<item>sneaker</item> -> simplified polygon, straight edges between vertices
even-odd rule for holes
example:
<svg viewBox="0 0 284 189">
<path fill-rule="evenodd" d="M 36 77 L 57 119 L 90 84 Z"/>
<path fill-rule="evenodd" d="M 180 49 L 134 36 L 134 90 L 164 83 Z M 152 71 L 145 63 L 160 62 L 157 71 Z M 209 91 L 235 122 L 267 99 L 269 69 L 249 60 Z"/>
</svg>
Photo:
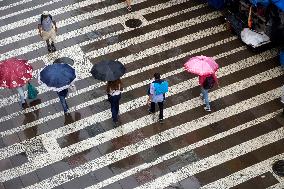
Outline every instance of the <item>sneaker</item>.
<svg viewBox="0 0 284 189">
<path fill-rule="evenodd" d="M 113 122 L 114 128 L 117 128 L 119 126 L 119 122 L 117 121 L 115 122 Z"/>
<path fill-rule="evenodd" d="M 48 51 L 48 52 L 52 52 L 52 47 L 50 45 L 47 47 Z"/>
<path fill-rule="evenodd" d="M 163 119 L 159 119 L 159 123 L 162 124 L 163 124 Z"/>
<path fill-rule="evenodd" d="M 127 9 L 130 13 L 132 10 L 131 6 L 128 6 Z"/>
<path fill-rule="evenodd" d="M 206 107 L 204 107 L 205 111 L 211 112 L 211 109 Z"/>
<path fill-rule="evenodd" d="M 51 46 L 52 51 L 55 52 L 56 50 L 56 48 L 53 43 Z"/>
<path fill-rule="evenodd" d="M 149 110 L 148 109 L 148 114 L 153 114 L 155 112 L 152 112 Z"/>
</svg>

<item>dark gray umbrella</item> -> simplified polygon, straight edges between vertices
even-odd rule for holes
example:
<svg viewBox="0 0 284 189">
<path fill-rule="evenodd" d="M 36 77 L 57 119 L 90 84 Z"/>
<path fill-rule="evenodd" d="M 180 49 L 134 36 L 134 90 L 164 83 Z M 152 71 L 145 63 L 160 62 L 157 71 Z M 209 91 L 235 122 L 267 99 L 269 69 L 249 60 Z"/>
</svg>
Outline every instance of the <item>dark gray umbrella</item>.
<svg viewBox="0 0 284 189">
<path fill-rule="evenodd" d="M 103 61 L 96 64 L 92 67 L 91 72 L 94 78 L 103 81 L 113 81 L 118 79 L 122 76 L 123 76 L 126 71 L 126 69 L 122 63 L 118 61 L 110 60 L 103 60 Z"/>
<path fill-rule="evenodd" d="M 74 60 L 70 58 L 66 57 L 62 57 L 57 59 L 52 63 L 63 63 L 67 64 L 72 65 L 74 64 Z"/>
</svg>

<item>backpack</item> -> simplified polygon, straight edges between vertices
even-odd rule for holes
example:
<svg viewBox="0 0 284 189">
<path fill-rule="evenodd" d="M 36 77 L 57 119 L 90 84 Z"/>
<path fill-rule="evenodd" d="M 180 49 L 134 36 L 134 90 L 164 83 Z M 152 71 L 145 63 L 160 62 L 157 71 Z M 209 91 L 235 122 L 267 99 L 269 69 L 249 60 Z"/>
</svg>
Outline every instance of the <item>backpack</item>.
<svg viewBox="0 0 284 189">
<path fill-rule="evenodd" d="M 209 89 L 213 88 L 213 87 L 215 83 L 215 81 L 212 75 L 211 74 L 208 78 L 207 76 L 203 84 L 203 88 L 205 89 Z"/>
<path fill-rule="evenodd" d="M 41 15 L 40 21 L 41 19 L 41 25 L 44 18 L 44 15 Z M 48 17 L 52 20 L 52 17 L 49 13 Z"/>
<path fill-rule="evenodd" d="M 168 92 L 168 82 L 164 80 L 156 80 L 151 83 L 154 83 L 155 93 L 155 95 L 164 94 L 167 92 Z M 147 91 L 147 95 L 150 95 L 150 86 Z"/>
<path fill-rule="evenodd" d="M 33 99 L 37 98 L 38 92 L 38 91 L 32 84 L 28 83 L 27 87 L 28 93 L 28 97 L 29 99 Z"/>
<path fill-rule="evenodd" d="M 167 81 L 164 81 L 160 82 L 154 82 L 155 94 L 156 95 L 164 94 L 168 92 L 168 83 Z"/>
</svg>

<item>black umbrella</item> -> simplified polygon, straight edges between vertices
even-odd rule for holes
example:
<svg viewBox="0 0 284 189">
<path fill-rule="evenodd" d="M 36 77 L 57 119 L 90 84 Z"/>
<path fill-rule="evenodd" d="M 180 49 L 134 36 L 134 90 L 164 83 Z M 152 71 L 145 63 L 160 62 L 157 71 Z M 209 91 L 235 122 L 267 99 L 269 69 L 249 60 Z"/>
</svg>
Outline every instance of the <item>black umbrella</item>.
<svg viewBox="0 0 284 189">
<path fill-rule="evenodd" d="M 52 63 L 56 64 L 54 63 L 63 63 L 67 64 L 72 65 L 74 64 L 74 60 L 70 58 L 66 57 L 62 57 L 57 59 Z"/>
<path fill-rule="evenodd" d="M 118 61 L 110 60 L 105 60 L 103 61 L 98 63 L 93 66 L 91 70 L 91 74 L 92 74 L 94 78 L 103 81 L 113 81 L 119 79 L 126 71 L 126 69 L 122 63 Z"/>
</svg>

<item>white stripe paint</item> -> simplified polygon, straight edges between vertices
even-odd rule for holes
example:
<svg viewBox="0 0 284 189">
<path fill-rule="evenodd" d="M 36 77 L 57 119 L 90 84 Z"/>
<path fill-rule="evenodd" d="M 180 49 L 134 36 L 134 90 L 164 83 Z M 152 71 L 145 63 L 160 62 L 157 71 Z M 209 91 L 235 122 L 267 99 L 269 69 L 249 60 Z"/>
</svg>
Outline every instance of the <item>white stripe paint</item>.
<svg viewBox="0 0 284 189">
<path fill-rule="evenodd" d="M 61 49 L 63 50 L 58 51 L 55 53 L 44 55 L 40 57 L 34 58 L 36 59 L 29 60 L 29 64 L 34 63 L 40 60 L 46 60 L 48 61 L 44 61 L 49 63 L 54 61 L 54 60 L 60 56 L 60 57 L 65 56 L 65 49 Z M 159 21 L 166 19 L 194 10 L 201 8 L 206 6 L 206 4 L 202 4 L 200 5 L 199 5 L 185 9 L 181 11 L 176 12 L 172 14 L 167 15 L 163 17 L 155 19 L 149 22 L 145 22 L 147 23 L 143 25 L 146 25 L 153 24 Z M 133 30 L 135 30 L 130 28 L 126 28 L 123 30 L 112 33 L 106 35 L 98 38 L 86 41 L 79 44 L 74 45 L 67 48 L 72 48 L 78 46 L 84 46 L 97 41 L 105 39 L 111 37 L 116 36 L 129 31 Z M 34 73 L 35 77 L 37 76 L 38 70 L 35 70 Z M 90 76 L 89 72 L 87 72 L 84 78 Z M 128 17 L 132 17 L 132 15 L 130 13 Z M 40 93 L 42 91 L 41 88 L 39 89 Z M 54 54 L 58 54 L 58 56 L 54 56 Z M 19 97 L 13 97 L 16 99 Z M 2 105 L 4 105 L 3 102 Z"/>
<path fill-rule="evenodd" d="M 258 118 L 249 122 L 243 124 L 239 126 L 205 139 L 185 147 L 169 153 L 159 157 L 155 160 L 151 162 L 145 163 L 114 176 L 92 186 L 85 188 L 88 189 L 97 189 L 105 187 L 120 180 L 125 179 L 125 178 L 138 173 L 144 170 L 152 167 L 170 159 L 175 157 L 180 156 L 185 153 L 189 152 L 198 147 L 203 146 L 215 141 L 243 130 L 254 126 L 267 120 L 271 119 L 277 115 L 278 115 L 280 111 L 275 111 L 277 112 L 274 112 Z M 192 132 L 198 129 L 200 129 L 200 122 L 198 125 L 194 124 L 190 124 L 190 122 L 184 125 L 184 127 L 189 129 L 186 133 Z M 228 110 L 229 116 L 232 116 L 231 110 Z M 167 133 L 169 131 L 165 131 L 160 134 L 163 135 L 163 133 Z M 245 112 L 246 109 L 241 110 Z M 216 115 L 216 112 L 212 113 Z M 207 124 L 205 125 L 209 125 L 211 124 Z"/>
<path fill-rule="evenodd" d="M 239 171 L 232 174 L 228 176 L 208 184 L 200 188 L 203 189 L 227 189 L 238 185 L 251 179 L 259 176 L 269 171 L 272 172 L 272 164 L 276 161 L 282 159 L 284 159 L 284 153 L 282 153 L 258 163 Z"/>
<path fill-rule="evenodd" d="M 48 133 L 41 135 L 45 149 L 54 154 L 53 156 L 43 155 L 47 158 L 37 158 L 21 166 L 4 171 L 0 173 L 0 178 L 7 180 L 9 180 L 17 176 L 23 175 L 45 166 L 46 166 L 59 160 L 58 158 L 62 159 L 76 153 L 79 151 L 83 151 L 92 147 L 103 143 L 122 135 L 117 129 L 113 129 L 77 143 L 67 148 L 67 150 L 58 151 L 59 147 L 56 139 L 60 137 L 58 135 L 62 134 L 66 135 L 68 131 L 61 133 L 56 133 L 48 135 Z M 210 93 L 211 100 L 213 101 L 234 93 L 245 89 L 256 84 L 263 82 L 272 78 L 277 74 L 273 72 L 276 71 L 281 76 L 281 71 L 280 66 L 262 73 L 224 87 Z M 201 97 L 197 97 L 192 99 L 165 109 L 164 117 L 165 119 L 179 114 L 202 105 Z M 152 115 L 147 115 L 132 122 L 124 124 L 119 128 L 123 128 L 123 133 L 126 134 L 156 122 L 156 120 L 151 119 Z M 245 101 L 245 102 L 255 100 L 254 104 L 250 103 L 246 104 L 248 109 L 255 106 L 269 101 L 279 96 L 275 95 L 271 95 L 279 92 L 280 88 L 257 96 Z M 223 109 L 212 114 L 207 115 L 208 119 L 203 117 L 190 122 L 189 127 L 192 125 L 197 125 L 198 120 L 202 120 L 205 122 L 199 127 L 204 127 L 212 122 L 210 121 L 229 116 L 228 112 L 222 114 Z M 186 131 L 190 132 L 190 128 L 186 128 L 185 124 L 166 131 L 165 138 L 170 137 L 169 133 L 173 133 L 177 137 L 183 135 L 185 130 Z M 184 82 L 179 85 L 179 87 L 173 86 L 169 95 L 173 95 L 187 87 L 192 88 L 194 84 L 192 78 L 191 82 Z M 242 111 L 246 109 L 245 104 L 236 109 L 231 110 L 234 112 Z M 163 140 L 157 139 L 151 143 L 159 144 Z M 259 96 L 267 99 L 259 101 Z M 100 122 L 101 117 L 97 117 L 96 121 Z M 158 138 L 163 135 L 157 134 Z M 86 127 L 87 122 L 84 122 Z M 49 133 L 55 132 L 54 130 Z M 78 121 L 73 123 L 76 124 Z M 94 115 L 99 115 L 99 113 Z M 46 138 L 42 136 L 45 135 Z M 144 102 L 145 104 L 146 98 Z"/>
<path fill-rule="evenodd" d="M 182 29 L 190 27 L 209 20 L 217 18 L 222 16 L 222 14 L 221 13 L 216 11 L 211 13 L 200 16 L 181 22 L 169 26 L 161 29 L 152 31 L 140 36 L 131 38 L 121 42 L 113 44 L 103 48 L 92 51 L 90 53 L 86 53 L 87 58 L 88 57 L 97 57 L 114 52 L 127 47 L 131 45 L 134 45 L 145 42 L 145 41 L 157 38 L 167 34 L 175 32 Z"/>
<path fill-rule="evenodd" d="M 81 2 L 80 2 L 69 5 L 53 10 L 49 11 L 53 16 L 59 15 L 64 13 L 70 11 L 78 9 L 97 3 L 105 1 L 106 0 L 86 0 Z M 33 16 L 22 20 L 11 23 L 4 26 L 0 27 L 0 33 L 21 27 L 38 21 L 39 17 L 40 16 Z"/>
<path fill-rule="evenodd" d="M 7 9 L 20 5 L 33 1 L 34 0 L 24 0 L 10 4 L 9 5 L 0 7 L 0 11 L 3 10 Z M 4 0 L 0 0 L 2 1 Z"/>
<path fill-rule="evenodd" d="M 170 140 L 176 137 L 174 132 L 167 132 L 167 135 L 158 134 L 143 140 L 102 156 L 98 158 L 77 167 L 48 178 L 42 181 L 31 186 L 26 187 L 25 189 L 43 189 L 55 187 L 74 179 L 82 176 L 123 159 L 130 156 L 151 148 L 157 145 Z M 213 156 L 211 156 L 193 164 L 195 169 L 190 169 L 196 171 L 201 169 L 205 170 L 208 169 L 210 165 L 214 166 L 219 165 L 217 163 L 222 163 L 231 158 L 234 158 L 228 154 L 238 154 L 234 156 L 236 156 L 244 154 L 268 144 L 284 138 L 284 127 L 274 131 L 256 138 L 254 139 L 231 148 Z M 277 89 L 270 91 L 252 98 L 244 102 L 243 107 L 249 106 L 252 104 L 257 104 L 269 101 L 275 99 L 275 95 L 281 94 L 281 88 L 277 88 Z M 212 117 L 210 115 L 206 115 L 213 119 L 218 119 L 218 117 L 224 116 L 228 115 L 225 113 L 223 114 L 219 112 L 218 116 Z M 201 164 L 205 161 L 209 161 L 210 159 L 210 164 L 207 166 L 202 167 L 196 166 Z M 172 183 L 172 181 L 178 179 L 180 175 L 174 175 L 174 180 L 170 179 L 171 182 L 165 182 L 164 184 Z M 212 159 L 218 159 L 225 160 L 213 163 L 211 163 Z M 203 118 L 203 123 L 208 124 L 206 120 L 211 120 L 209 119 Z M 183 131 L 181 135 L 187 133 L 187 129 L 182 129 Z M 159 182 L 166 179 L 165 175 Z M 240 150 L 244 148 L 242 147 L 246 147 L 245 150 Z M 224 155 L 224 159 L 220 158 Z M 146 184 L 143 188 L 147 188 Z M 5 176 L 9 175 L 7 173 Z M 237 109 L 234 110 L 237 112 Z"/>
<path fill-rule="evenodd" d="M 219 42 L 209 44 L 200 48 L 189 51 L 190 52 L 183 53 L 179 55 L 154 64 L 149 65 L 130 72 L 128 72 L 121 78 L 124 79 L 129 77 L 146 71 L 169 63 L 171 62 L 196 53 L 221 45 L 237 39 L 238 38 L 234 36 L 218 41 Z M 38 105 L 16 112 L 10 114 L 5 116 L 0 117 L 0 123 L 16 117 L 17 116 L 39 109 L 41 109 L 53 103 L 60 102 L 57 98 L 52 100 L 44 102 Z M 74 93 L 74 92 L 70 93 L 68 98 L 73 97 L 73 96 L 87 92 L 105 84 L 105 83 L 101 82 L 94 85 L 89 86 L 89 87 L 78 90 Z M 243 46 L 241 47 L 234 50 L 236 51 L 230 51 L 230 52 L 235 53 L 238 51 L 245 50 L 247 46 Z M 79 105 L 74 107 L 70 108 L 70 113 L 79 109 Z M 94 104 L 94 102 L 89 101 L 85 104 L 90 103 Z M 229 52 L 226 53 L 227 57 L 229 53 Z M 81 108 L 86 106 L 82 105 Z M 52 62 L 54 61 L 49 61 Z M 126 90 L 127 92 L 127 87 Z"/>
<path fill-rule="evenodd" d="M 33 122 L 28 123 L 19 127 L 8 130 L 1 132 L 0 131 L 0 136 L 6 136 L 23 130 L 34 126 L 39 125 L 50 120 L 54 119 L 63 115 L 63 114 L 60 110 L 60 112 L 41 118 Z M 104 100 L 106 100 L 106 96 L 105 95 L 89 101 L 88 101 L 74 107 L 70 108 L 71 111 L 75 111 L 93 104 L 101 102 Z M 151 82 L 151 79 L 148 79 L 141 82 L 133 85 L 126 88 L 124 92 L 130 91 L 143 86 L 146 85 Z M 169 72 L 162 75 L 165 79 L 166 78 L 170 76 L 175 75 L 184 71 L 184 70 L 185 69 L 182 68 Z M 219 72 L 220 72 L 220 76 L 225 75 L 226 75 L 226 72 L 230 72 L 231 71 L 230 66 L 233 66 L 231 65 L 220 69 Z M 240 48 L 227 52 L 223 55 L 223 53 L 220 55 L 216 55 L 220 58 L 223 56 L 227 56 L 234 53 L 240 51 L 238 50 L 243 50 L 243 48 L 238 49 Z M 248 60 L 252 60 L 256 62 L 254 63 L 258 63 L 265 60 L 266 59 L 258 59 L 258 62 L 255 61 L 257 56 L 250 58 L 246 59 L 247 62 L 252 62 Z M 135 100 L 131 103 L 137 104 L 136 103 L 143 105 L 143 101 L 145 97 L 140 97 L 139 100 Z M 189 80 L 193 83 L 193 86 L 197 86 L 197 82 L 195 82 L 196 78 Z M 121 109 L 121 112 L 126 112 L 128 108 L 124 108 L 123 104 L 120 109 Z M 240 62 L 244 62 L 242 61 L 235 63 L 237 66 Z M 109 118 L 111 117 L 106 116 L 104 120 Z M 269 55 L 265 57 L 269 59 Z M 129 105 L 125 107 L 129 107 L 132 105 Z M 184 88 L 185 91 L 188 88 Z M 237 72 L 238 68 L 236 68 Z M 243 67 L 238 67 L 241 68 Z"/>
<path fill-rule="evenodd" d="M 171 185 L 172 183 L 176 183 L 196 174 L 206 170 L 224 163 L 228 161 L 253 151 L 277 141 L 283 139 L 284 135 L 284 128 L 281 128 L 266 134 L 258 137 L 246 142 L 240 144 L 224 151 L 201 160 L 193 163 L 182 168 L 173 173 L 171 172 L 158 178 L 151 182 L 145 184 L 141 186 L 134 188 L 137 189 L 159 189 L 164 188 Z"/>
<path fill-rule="evenodd" d="M 268 189 L 283 189 L 284 185 L 284 180 L 281 181 L 281 182 L 272 186 L 267 188 Z"/>
<path fill-rule="evenodd" d="M 126 57 L 124 61 L 120 61 L 125 65 L 129 63 L 142 58 L 143 57 L 149 56 L 169 49 L 180 46 L 180 45 L 192 42 L 193 41 L 200 39 L 204 37 L 212 35 L 226 30 L 225 26 L 223 25 L 218 25 L 220 26 L 213 27 L 185 36 L 181 38 L 176 39 L 176 40 L 165 43 L 145 50 L 138 53 L 141 56 L 137 56 L 133 57 L 132 55 Z M 0 100 L 0 107 L 6 106 L 16 102 L 18 101 L 18 95 L 16 94 L 7 98 L 1 99 Z M 85 75 L 81 74 L 82 79 L 91 76 L 91 75 L 88 70 L 86 73 L 85 71 Z M 44 88 L 39 88 L 39 94 L 40 94 L 47 91 L 42 89 Z"/>
<path fill-rule="evenodd" d="M 59 27 L 59 31 L 61 26 L 62 27 L 70 25 L 74 23 L 86 20 L 101 15 L 124 8 L 126 6 L 124 1 L 120 3 L 116 4 L 97 10 L 78 15 L 58 22 L 57 24 Z M 22 33 L 0 40 L 0 46 L 3 46 L 12 43 L 17 42 L 15 41 L 26 39 L 26 38 L 38 35 L 38 30 L 34 29 L 29 31 Z M 178 4 L 188 1 L 189 0 L 184 0 L 180 1 L 170 1 L 166 3 L 162 3 L 148 8 L 137 11 L 136 10 L 133 14 L 147 14 Z M 102 21 L 100 25 L 104 25 L 105 26 L 101 26 L 101 28 L 109 26 L 114 24 L 121 23 L 121 20 L 124 20 L 130 16 L 131 14 L 127 14 L 125 15 L 110 19 L 107 21 Z M 87 5 L 98 3 L 103 1 L 105 0 L 96 0 L 96 2 L 88 1 L 86 5 L 83 6 L 89 6 Z M 94 27 L 95 28 L 87 30 L 85 33 L 99 29 L 99 28 L 95 26 L 98 24 L 94 24 L 90 27 Z M 138 0 L 132 3 L 133 4 L 137 4 L 145 1 L 147 0 Z M 34 16 L 36 17 L 35 21 L 37 21 L 39 16 Z M 78 30 L 74 30 L 78 32 L 82 31 L 79 29 Z M 67 9 L 62 9 L 66 12 Z M 145 10 L 149 10 L 145 12 L 142 11 Z M 58 38 L 57 36 L 57 41 L 59 41 Z M 0 26 L 0 30 L 1 32 L 1 28 Z M 73 34 L 71 35 L 74 35 L 74 31 Z M 205 6 L 204 3 L 203 6 Z"/>
<path fill-rule="evenodd" d="M 26 12 L 28 12 L 42 7 L 50 5 L 57 2 L 64 1 L 62 0 L 54 0 L 41 4 L 25 9 L 15 12 L 14 12 L 10 14 L 5 15 L 1 17 L 0 16 L 0 20 L 6 19 L 10 17 L 25 13 Z M 1 41 L 0 43 L 1 45 Z"/>
<path fill-rule="evenodd" d="M 111 116 L 109 110 L 104 111 L 94 115 L 78 121 L 72 124 L 66 125 L 37 137 L 42 137 L 42 139 L 55 138 L 59 138 L 63 136 L 76 131 L 87 127 L 90 125 L 94 124 L 103 120 L 109 119 Z M 221 77 L 242 69 L 252 66 L 263 61 L 272 56 L 276 56 L 276 51 L 267 51 L 263 53 L 246 59 L 245 59 L 233 64 L 219 69 L 218 77 Z M 5 158 L 24 152 L 19 150 L 25 149 L 26 140 L 15 146 L 18 148 L 14 148 L 14 145 L 13 145 L 0 149 L 0 160 Z M 123 113 L 134 109 L 140 106 L 144 105 L 145 101 L 147 97 L 145 96 L 120 105 L 120 112 Z M 195 78 L 188 81 L 186 81 L 190 84 L 184 83 L 187 87 L 183 87 L 183 85 L 176 85 L 178 89 L 184 90 L 188 89 L 192 86 L 197 86 L 197 79 Z M 136 122 L 131 125 L 135 130 L 143 127 L 139 127 L 143 123 L 149 119 L 147 116 L 140 119 Z M 2 133 L 4 137 L 4 135 L 13 133 L 18 131 L 19 128 L 15 128 L 18 130 L 8 131 L 11 133 Z M 174 94 L 174 86 L 172 86 L 171 91 L 168 95 Z M 137 105 L 134 108 L 133 104 Z M 20 129 L 25 129 L 24 127 Z"/>
</svg>

